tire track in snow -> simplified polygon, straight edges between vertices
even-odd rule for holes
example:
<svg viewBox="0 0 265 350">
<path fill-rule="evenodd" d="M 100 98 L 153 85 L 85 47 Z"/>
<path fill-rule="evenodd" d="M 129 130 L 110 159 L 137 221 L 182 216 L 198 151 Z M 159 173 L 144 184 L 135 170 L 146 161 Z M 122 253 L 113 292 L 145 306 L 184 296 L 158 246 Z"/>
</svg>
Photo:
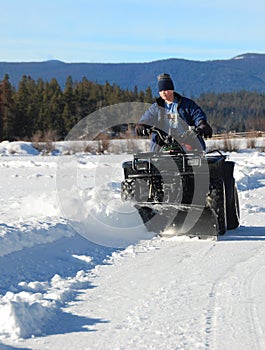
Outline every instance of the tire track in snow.
<svg viewBox="0 0 265 350">
<path fill-rule="evenodd" d="M 265 250 L 264 246 L 259 249 L 252 249 L 252 254 L 244 259 L 237 262 L 233 265 L 234 261 L 231 259 L 231 264 L 213 284 L 209 296 L 209 303 L 206 315 L 205 340 L 205 344 L 206 348 L 215 349 L 234 348 L 247 349 L 265 349 L 264 332 L 262 324 L 258 314 L 258 308 L 260 306 L 255 304 L 254 291 L 255 283 L 258 282 L 258 274 L 263 268 Z M 238 321 L 236 325 L 231 323 L 236 319 Z M 237 317 L 235 317 L 234 313 L 237 313 Z"/>
<path fill-rule="evenodd" d="M 265 349 L 265 343 L 263 335 L 264 333 L 262 327 L 262 323 L 259 317 L 258 313 L 257 304 L 253 303 L 254 297 L 254 283 L 257 279 L 257 276 L 260 271 L 263 267 L 262 265 L 262 261 L 261 261 L 258 269 L 249 274 L 249 275 L 246 279 L 247 284 L 246 295 L 249 302 L 246 306 L 249 317 L 250 322 L 250 327 L 252 335 L 253 334 L 252 338 L 254 338 L 254 342 L 256 343 L 256 349 Z"/>
<path fill-rule="evenodd" d="M 188 349 L 201 349 L 201 328 L 191 331 L 191 322 L 195 328 L 201 321 L 203 303 L 198 303 L 198 308 L 194 304 L 197 298 L 193 294 L 192 286 L 197 285 L 198 278 L 201 274 L 200 263 L 212 248 L 212 242 L 188 241 L 177 240 L 176 242 L 169 240 L 162 241 L 158 240 L 138 246 L 128 248 L 123 256 L 120 254 L 114 258 L 113 273 L 103 267 L 99 269 L 98 282 L 102 293 L 96 289 L 89 291 L 90 317 L 96 315 L 101 318 L 111 320 L 111 331 L 108 325 L 100 324 L 100 334 L 109 334 L 103 337 L 99 348 L 106 348 L 106 344 L 111 348 L 122 348 L 131 349 L 147 347 L 157 349 L 173 349 L 177 348 Z M 113 287 L 111 298 L 105 296 L 105 291 L 111 283 Z M 152 266 L 155 261 L 160 261 L 162 264 L 155 264 L 156 269 L 154 274 Z M 204 295 L 201 289 L 208 289 L 200 284 L 198 293 Z M 120 300 L 118 314 L 114 301 Z M 92 305 L 102 305 L 99 315 L 98 307 Z M 126 337 L 129 331 L 131 335 L 130 338 Z M 108 339 L 108 343 L 104 339 Z"/>
<path fill-rule="evenodd" d="M 196 249 L 195 251 L 192 242 L 178 242 L 176 243 L 165 240 L 165 244 L 172 244 L 171 250 L 175 252 L 174 265 L 168 260 L 168 268 L 174 266 L 171 275 L 175 277 L 170 280 L 166 279 L 166 283 L 161 280 L 159 286 L 156 291 L 150 294 L 147 293 L 144 302 L 139 301 L 136 307 L 131 309 L 127 321 L 127 326 L 131 329 L 137 329 L 137 327 L 142 327 L 143 333 L 148 334 L 152 328 L 157 329 L 155 337 L 152 344 L 153 348 L 160 349 L 164 349 L 166 343 L 168 349 L 175 348 L 176 344 L 178 349 L 195 348 L 201 348 L 200 335 L 200 331 L 193 333 L 188 331 L 188 325 L 192 321 L 195 325 L 199 320 L 200 312 L 192 311 L 193 307 L 188 305 L 187 301 L 193 299 L 192 291 L 188 288 L 183 289 L 183 276 L 176 279 L 176 266 L 180 266 L 184 267 L 185 273 L 190 277 L 193 272 L 195 276 L 200 273 L 198 269 L 193 270 L 199 258 L 200 261 L 211 252 L 216 244 L 215 242 L 199 242 L 195 239 Z M 167 314 L 167 321 L 162 317 L 156 320 L 152 319 L 153 312 L 158 308 L 163 315 Z M 175 316 L 184 309 L 193 313 L 188 319 L 184 316 Z M 158 270 L 156 275 L 162 277 L 162 273 Z M 187 285 L 193 281 L 193 276 L 190 282 L 185 278 Z M 138 345 L 142 342 L 142 337 L 137 342 Z M 182 252 L 182 256 L 178 257 L 180 251 Z M 175 319 L 175 324 L 170 322 Z M 157 342 L 157 336 L 161 343 Z"/>
</svg>

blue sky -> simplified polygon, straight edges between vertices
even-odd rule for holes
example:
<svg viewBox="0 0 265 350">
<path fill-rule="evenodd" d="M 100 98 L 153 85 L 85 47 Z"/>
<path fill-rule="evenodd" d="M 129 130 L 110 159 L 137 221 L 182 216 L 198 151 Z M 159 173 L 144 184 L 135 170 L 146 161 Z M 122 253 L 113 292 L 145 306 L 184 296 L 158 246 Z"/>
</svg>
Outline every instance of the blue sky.
<svg viewBox="0 0 265 350">
<path fill-rule="evenodd" d="M 25 61 L 44 61 L 52 59 L 57 59 L 66 62 L 147 62 L 169 58 L 180 58 L 203 61 L 217 59 L 228 59 L 246 52 L 265 53 L 265 24 L 264 20 L 265 6 L 265 0 L 244 1 L 240 0 L 167 0 L 163 1 L 151 0 L 10 0 L 0 0 L 1 7 L 0 26 L 0 61 L 20 62 Z"/>
</svg>

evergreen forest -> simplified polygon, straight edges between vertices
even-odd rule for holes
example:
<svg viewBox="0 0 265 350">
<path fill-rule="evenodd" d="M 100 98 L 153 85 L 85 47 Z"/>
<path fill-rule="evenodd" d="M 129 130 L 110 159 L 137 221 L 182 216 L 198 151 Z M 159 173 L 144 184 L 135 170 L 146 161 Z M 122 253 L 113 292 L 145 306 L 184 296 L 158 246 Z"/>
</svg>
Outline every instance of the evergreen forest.
<svg viewBox="0 0 265 350">
<path fill-rule="evenodd" d="M 52 131 L 57 140 L 63 140 L 76 123 L 93 112 L 103 107 L 125 102 L 137 102 L 152 103 L 155 98 L 150 87 L 143 91 L 138 91 L 137 86 L 131 91 L 121 89 L 118 85 L 107 82 L 103 85 L 89 81 L 85 78 L 78 82 L 74 81 L 71 76 L 67 78 L 63 89 L 55 78 L 48 82 L 41 79 L 35 80 L 25 74 L 20 80 L 17 89 L 10 82 L 8 74 L 0 81 L 0 141 L 7 140 L 32 140 L 35 134 L 41 137 L 47 133 Z M 228 93 L 209 93 L 200 95 L 195 101 L 199 104 L 208 116 L 208 120 L 216 133 L 253 131 L 251 130 L 265 131 L 265 94 L 257 92 L 240 91 Z M 131 123 L 136 123 L 139 119 L 140 115 L 134 115 Z"/>
</svg>

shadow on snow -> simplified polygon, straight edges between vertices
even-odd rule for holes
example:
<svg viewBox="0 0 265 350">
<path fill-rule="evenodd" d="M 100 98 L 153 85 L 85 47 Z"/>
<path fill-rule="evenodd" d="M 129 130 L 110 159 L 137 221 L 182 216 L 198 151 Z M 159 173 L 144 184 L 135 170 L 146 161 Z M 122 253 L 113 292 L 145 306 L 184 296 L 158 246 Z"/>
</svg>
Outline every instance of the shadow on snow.
<svg viewBox="0 0 265 350">
<path fill-rule="evenodd" d="M 96 265 L 105 265 L 109 264 L 108 259 L 114 251 L 118 251 L 118 249 L 100 246 L 88 241 L 79 235 L 75 235 L 71 237 L 65 237 L 51 243 L 37 245 L 14 252 L 0 258 L 1 269 L 0 276 L 0 292 L 3 296 L 8 290 L 17 293 L 22 291 L 37 292 L 31 285 L 20 284 L 20 282 L 44 282 L 43 287 L 37 287 L 39 292 L 45 293 L 49 290 L 51 286 L 49 281 L 56 275 L 67 280 L 75 277 L 79 271 L 90 272 Z M 78 296 L 85 290 L 95 288 L 89 279 L 81 280 L 68 289 L 60 303 L 51 313 L 40 327 L 41 331 L 40 337 L 55 334 L 62 334 L 72 332 L 89 332 L 96 331 L 95 324 L 110 322 L 99 318 L 84 317 L 72 314 L 67 311 L 68 303 L 77 300 Z M 0 343 L 0 349 L 17 349 L 11 346 L 6 345 Z M 45 286 L 46 280 L 49 286 Z"/>
<path fill-rule="evenodd" d="M 220 236 L 218 237 L 218 241 L 261 241 L 265 240 L 265 227 L 263 226 L 240 226 L 240 227 L 234 230 L 227 231 L 225 235 L 224 236 Z"/>
</svg>

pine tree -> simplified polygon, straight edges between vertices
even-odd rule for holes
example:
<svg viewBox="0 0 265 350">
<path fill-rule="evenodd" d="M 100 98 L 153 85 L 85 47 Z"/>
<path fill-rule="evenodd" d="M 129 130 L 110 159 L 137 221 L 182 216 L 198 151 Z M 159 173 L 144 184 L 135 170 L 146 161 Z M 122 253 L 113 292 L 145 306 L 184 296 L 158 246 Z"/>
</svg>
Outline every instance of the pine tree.
<svg viewBox="0 0 265 350">
<path fill-rule="evenodd" d="M 64 104 L 62 91 L 59 84 L 54 77 L 50 82 L 45 84 L 42 95 L 43 96 L 42 101 L 41 117 L 39 118 L 41 123 L 42 128 L 41 128 L 43 132 L 51 131 L 55 132 L 59 135 L 64 135 L 66 131 L 65 130 L 64 122 L 63 117 L 63 112 Z"/>
<path fill-rule="evenodd" d="M 19 83 L 17 92 L 15 96 L 16 110 L 16 118 L 14 128 L 15 137 L 19 139 L 24 139 L 29 137 L 31 133 L 30 132 L 30 126 L 31 128 L 30 122 L 27 115 L 29 103 L 30 103 L 30 99 L 28 87 L 28 76 L 24 75 Z"/>
<path fill-rule="evenodd" d="M 144 101 L 146 103 L 153 103 L 154 101 L 152 94 L 152 91 L 150 86 L 145 90 L 145 94 Z"/>
<path fill-rule="evenodd" d="M 78 117 L 76 109 L 76 101 L 74 91 L 74 84 L 71 76 L 68 76 L 68 77 L 65 84 L 65 88 L 63 92 L 63 109 L 62 118 L 64 122 L 65 128 L 65 132 L 69 132 L 74 126 L 78 121 Z"/>
<path fill-rule="evenodd" d="M 13 90 L 11 85 L 9 81 L 9 77 L 6 73 L 3 80 L 0 84 L 0 139 L 2 140 L 6 139 L 7 140 L 12 140 L 14 136 L 14 131 L 15 109 L 15 105 L 13 97 Z"/>
</svg>

